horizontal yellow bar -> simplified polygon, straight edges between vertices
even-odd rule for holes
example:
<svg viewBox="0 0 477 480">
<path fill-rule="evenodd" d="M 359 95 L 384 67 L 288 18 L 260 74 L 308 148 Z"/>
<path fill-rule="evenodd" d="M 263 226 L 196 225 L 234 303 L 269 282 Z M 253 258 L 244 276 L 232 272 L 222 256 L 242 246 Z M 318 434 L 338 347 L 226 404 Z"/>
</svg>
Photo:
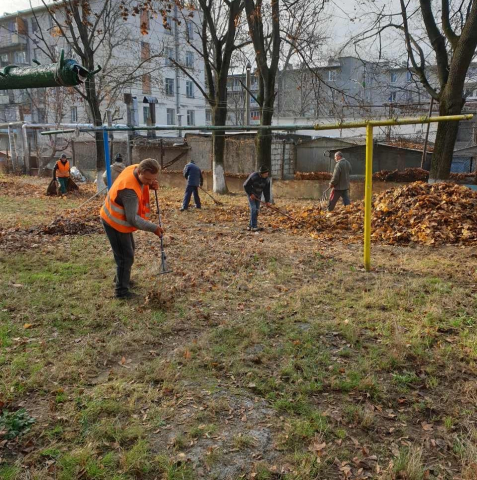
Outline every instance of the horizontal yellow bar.
<svg viewBox="0 0 477 480">
<path fill-rule="evenodd" d="M 377 126 L 405 125 L 410 124 L 421 124 L 445 121 L 452 121 L 469 120 L 473 118 L 473 114 L 467 114 L 465 115 L 439 116 L 433 117 L 424 116 L 420 117 L 383 120 L 373 120 L 358 122 L 341 122 L 336 124 L 320 125 L 317 124 L 313 126 L 314 130 L 343 129 L 348 128 L 355 128 L 366 127 L 370 125 L 374 127 Z"/>
</svg>

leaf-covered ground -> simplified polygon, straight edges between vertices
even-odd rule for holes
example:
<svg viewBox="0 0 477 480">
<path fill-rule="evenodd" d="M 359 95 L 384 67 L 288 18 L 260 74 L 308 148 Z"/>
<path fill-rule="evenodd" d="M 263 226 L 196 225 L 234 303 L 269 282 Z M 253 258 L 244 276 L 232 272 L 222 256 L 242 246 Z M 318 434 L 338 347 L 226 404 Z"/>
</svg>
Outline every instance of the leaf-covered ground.
<svg viewBox="0 0 477 480">
<path fill-rule="evenodd" d="M 473 245 L 422 246 L 411 241 L 410 246 L 373 244 L 371 273 L 363 272 L 359 228 L 352 227 L 360 205 L 325 214 L 309 202 L 277 199 L 277 207 L 299 220 L 294 222 L 272 210 L 260 217 L 266 229 L 258 234 L 246 232 L 247 204 L 243 196 L 219 196 L 223 206 L 216 206 L 205 196 L 203 211 L 178 212 L 182 191 L 162 188 L 159 195 L 166 230 L 165 244 L 171 273 L 161 276 L 158 238 L 139 231 L 133 277 L 141 300 L 124 304 L 112 298 L 113 259 L 106 239 L 95 221 L 99 200 L 74 210 L 95 191 L 90 187 L 73 198 L 44 198 L 47 181 L 2 177 L 0 195 L 0 436 L 0 479 L 365 479 L 477 479 L 477 384 L 475 380 L 477 352 L 477 251 Z M 395 204 L 409 205 L 399 190 L 375 203 L 382 204 L 376 219 L 393 214 Z M 435 194 L 422 184 L 413 185 L 421 202 Z M 325 229 L 315 228 L 316 216 L 329 226 Z M 462 214 L 445 206 L 446 216 Z"/>
</svg>

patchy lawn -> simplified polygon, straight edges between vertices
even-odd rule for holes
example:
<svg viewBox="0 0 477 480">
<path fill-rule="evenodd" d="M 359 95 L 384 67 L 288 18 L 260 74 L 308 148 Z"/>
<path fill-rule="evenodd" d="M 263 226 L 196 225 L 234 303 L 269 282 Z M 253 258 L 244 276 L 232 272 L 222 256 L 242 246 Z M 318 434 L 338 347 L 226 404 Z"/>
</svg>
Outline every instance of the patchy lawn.
<svg viewBox="0 0 477 480">
<path fill-rule="evenodd" d="M 203 211 L 179 212 L 182 191 L 164 188 L 159 191 L 166 229 L 165 245 L 172 274 L 160 275 L 160 246 L 157 237 L 139 231 L 133 277 L 143 300 L 127 303 L 112 299 L 114 264 L 107 239 L 100 229 L 89 235 L 44 234 L 45 228 L 63 212 L 57 226 L 96 212 L 101 202 L 94 200 L 77 214 L 69 210 L 85 201 L 94 189 L 66 199 L 42 197 L 48 181 L 1 178 L 11 186 L 0 191 L 0 419 L 0 479 L 290 479 L 475 480 L 477 476 L 477 272 L 477 248 L 372 245 L 373 272 L 365 273 L 362 267 L 362 247 L 340 231 L 335 239 L 280 228 L 275 212 L 263 213 L 264 232 L 247 233 L 247 201 L 242 196 L 219 196 L 225 206 L 217 206 L 205 195 Z M 280 208 L 310 205 L 306 202 L 276 199 Z"/>
</svg>

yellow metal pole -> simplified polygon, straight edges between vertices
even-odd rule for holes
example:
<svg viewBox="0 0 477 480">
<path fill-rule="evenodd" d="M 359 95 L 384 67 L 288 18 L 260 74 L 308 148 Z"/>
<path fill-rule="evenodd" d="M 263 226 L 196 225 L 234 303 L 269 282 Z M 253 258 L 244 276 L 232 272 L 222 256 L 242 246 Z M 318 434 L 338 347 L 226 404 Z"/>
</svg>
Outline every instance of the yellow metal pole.
<svg viewBox="0 0 477 480">
<path fill-rule="evenodd" d="M 373 125 L 369 122 L 366 126 L 366 157 L 365 180 L 365 206 L 364 229 L 364 262 L 365 270 L 369 273 L 371 266 L 371 218 L 372 196 L 372 181 L 373 159 Z"/>
</svg>

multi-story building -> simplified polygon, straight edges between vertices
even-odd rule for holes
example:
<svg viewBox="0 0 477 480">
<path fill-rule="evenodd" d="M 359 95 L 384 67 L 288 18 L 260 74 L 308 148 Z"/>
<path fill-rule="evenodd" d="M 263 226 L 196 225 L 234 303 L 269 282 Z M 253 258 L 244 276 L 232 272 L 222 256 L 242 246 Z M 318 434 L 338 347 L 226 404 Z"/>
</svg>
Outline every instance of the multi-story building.
<svg viewBox="0 0 477 480">
<path fill-rule="evenodd" d="M 431 98 L 414 73 L 406 65 L 400 66 L 392 65 L 388 62 L 373 62 L 349 56 L 329 60 L 327 64 L 314 69 L 291 67 L 278 73 L 276 84 L 276 97 L 273 122 L 275 125 L 327 123 L 342 121 L 428 115 Z M 229 76 L 228 97 L 228 123 L 234 125 L 244 125 L 245 99 L 245 74 L 235 74 Z M 473 112 L 477 107 L 477 65 L 472 64 L 469 69 L 466 81 L 467 111 Z M 471 133 L 459 135 L 459 141 L 477 143 L 477 137 L 475 123 L 468 122 L 460 128 Z M 422 137 L 425 133 L 427 126 L 418 125 L 400 128 L 399 132 L 404 135 Z M 252 125 L 260 123 L 260 111 L 257 103 L 250 97 L 250 118 L 248 123 Z M 437 86 L 435 68 L 430 66 L 428 75 L 431 85 Z M 433 123 L 430 127 L 432 140 L 438 125 Z M 252 77 L 252 88 L 258 89 L 256 77 Z M 391 127 L 380 132 L 391 137 Z M 433 109 L 434 113 L 438 112 L 438 106 L 435 102 Z M 359 133 L 348 131 L 350 135 Z"/>
<path fill-rule="evenodd" d="M 107 36 L 104 31 L 98 30 L 104 38 L 96 54 L 96 63 L 104 68 L 96 77 L 101 99 L 101 109 L 106 123 L 106 109 L 111 110 L 114 122 L 141 125 L 197 125 L 205 123 L 205 100 L 195 84 L 174 62 L 179 63 L 199 84 L 204 85 L 204 73 L 203 60 L 193 49 L 199 47 L 200 39 L 195 26 L 198 16 L 196 11 L 186 13 L 175 9 L 169 15 L 166 22 L 160 15 L 155 19 L 147 12 L 122 18 L 119 13 L 114 25 L 109 27 Z M 21 66 L 31 65 L 34 59 L 44 63 L 50 63 L 59 57 L 59 52 L 64 48 L 66 58 L 78 58 L 70 44 L 62 35 L 56 23 L 66 26 L 64 11 L 56 5 L 53 19 L 45 6 L 0 16 L 0 59 L 2 67 L 12 64 Z M 92 118 L 84 98 L 73 88 L 48 88 L 42 89 L 0 91 L 0 123 L 21 121 L 35 123 L 92 123 Z M 93 11 L 103 3 L 95 0 L 91 3 Z"/>
</svg>

